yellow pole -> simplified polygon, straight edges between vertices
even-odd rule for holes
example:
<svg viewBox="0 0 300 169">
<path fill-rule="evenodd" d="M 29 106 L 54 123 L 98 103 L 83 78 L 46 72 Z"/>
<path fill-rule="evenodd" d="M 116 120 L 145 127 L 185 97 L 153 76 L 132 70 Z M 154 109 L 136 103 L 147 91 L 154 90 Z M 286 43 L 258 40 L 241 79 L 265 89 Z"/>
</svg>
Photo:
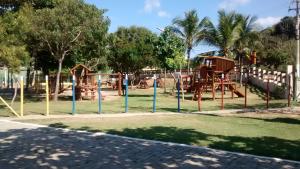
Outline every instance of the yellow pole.
<svg viewBox="0 0 300 169">
<path fill-rule="evenodd" d="M 20 94 L 21 92 L 20 96 L 21 94 L 20 98 L 21 96 L 20 101 L 20 105 L 21 103 L 20 108 L 20 116 L 23 117 L 24 113 L 24 109 L 23 105 L 24 99 L 24 87 L 23 80 L 23 76 L 21 76 L 20 79 Z"/>
<path fill-rule="evenodd" d="M 10 106 L 9 105 L 0 95 L 0 99 L 12 112 L 14 112 L 12 113 L 18 117 L 20 117 L 20 115 L 16 113 L 14 109 Z"/>
<path fill-rule="evenodd" d="M 49 116 L 49 87 L 48 82 L 49 84 L 48 80 L 48 76 L 46 74 L 46 116 Z"/>
</svg>

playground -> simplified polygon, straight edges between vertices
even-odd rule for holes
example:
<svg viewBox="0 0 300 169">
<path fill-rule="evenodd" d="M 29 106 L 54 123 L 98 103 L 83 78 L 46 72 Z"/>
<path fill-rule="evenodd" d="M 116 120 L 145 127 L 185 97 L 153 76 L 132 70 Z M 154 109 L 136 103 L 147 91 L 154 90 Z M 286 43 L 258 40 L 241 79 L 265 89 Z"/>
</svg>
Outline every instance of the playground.
<svg viewBox="0 0 300 169">
<path fill-rule="evenodd" d="M 55 80 L 51 75 L 39 79 L 31 90 L 24 91 L 24 78 L 20 78 L 20 88 L 15 88 L 14 97 L 11 98 L 10 89 L 2 88 L 0 116 L 3 118 L 22 122 L 46 125 L 50 127 L 99 132 L 134 138 L 178 143 L 196 146 L 200 146 L 235 152 L 293 160 L 300 160 L 299 153 L 299 138 L 300 120 L 297 108 L 298 104 L 291 101 L 291 87 L 290 76 L 283 73 L 262 71 L 254 68 L 239 73 L 236 69 L 233 60 L 216 57 L 206 57 L 201 65 L 192 70 L 179 70 L 172 72 L 164 72 L 146 73 L 137 77 L 131 74 L 94 72 L 84 65 L 80 64 L 70 69 L 69 74 L 63 75 L 59 85 L 58 101 L 50 101 L 53 97 Z M 279 95 L 274 92 L 277 86 L 286 86 Z M 258 82 L 263 82 L 261 88 Z"/>
</svg>

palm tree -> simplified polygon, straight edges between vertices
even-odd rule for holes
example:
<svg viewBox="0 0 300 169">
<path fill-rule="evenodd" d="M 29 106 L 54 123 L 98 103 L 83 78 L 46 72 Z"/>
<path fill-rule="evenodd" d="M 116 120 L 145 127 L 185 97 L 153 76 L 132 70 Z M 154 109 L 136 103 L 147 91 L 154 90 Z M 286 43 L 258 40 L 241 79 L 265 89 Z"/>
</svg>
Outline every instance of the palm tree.
<svg viewBox="0 0 300 169">
<path fill-rule="evenodd" d="M 256 25 L 255 23 L 257 19 L 256 17 L 252 17 L 249 15 L 247 16 L 239 14 L 238 13 L 237 18 L 238 22 L 240 23 L 239 38 L 235 43 L 235 49 L 237 56 L 239 60 L 240 70 L 240 84 L 242 84 L 242 64 L 244 59 L 248 60 L 248 62 L 250 58 L 248 57 L 251 52 L 254 51 L 254 46 L 256 46 L 255 43 L 258 42 L 258 35 L 255 31 L 254 33 L 254 29 Z"/>
<path fill-rule="evenodd" d="M 216 28 L 213 24 L 213 23 L 209 22 L 207 26 L 207 36 L 205 37 L 205 41 L 209 44 L 220 48 L 221 53 L 226 57 L 228 57 L 230 52 L 233 48 L 236 42 L 240 37 L 241 27 L 239 15 L 238 16 L 235 12 L 231 12 L 227 13 L 223 10 L 222 10 L 218 12 L 219 18 L 218 24 Z"/>
<path fill-rule="evenodd" d="M 249 16 L 251 15 L 246 16 L 239 14 L 238 13 L 237 18 L 237 19 L 240 24 L 239 29 L 239 38 L 235 43 L 235 47 L 238 53 L 242 53 L 247 47 L 249 50 L 253 50 L 254 43 L 258 40 L 258 34 L 255 32 L 254 31 L 256 25 L 255 23 L 257 19 L 254 15 L 254 17 Z"/>
<path fill-rule="evenodd" d="M 201 22 L 199 18 L 196 10 L 192 10 L 185 13 L 185 17 L 183 18 L 178 17 L 173 20 L 173 23 L 174 27 L 172 27 L 173 31 L 181 38 L 185 41 L 186 49 L 187 47 L 188 65 L 188 71 L 190 67 L 190 61 L 191 53 L 192 49 L 196 46 L 204 39 L 206 30 L 205 32 L 206 24 L 210 21 L 206 17 L 201 20 Z"/>
</svg>

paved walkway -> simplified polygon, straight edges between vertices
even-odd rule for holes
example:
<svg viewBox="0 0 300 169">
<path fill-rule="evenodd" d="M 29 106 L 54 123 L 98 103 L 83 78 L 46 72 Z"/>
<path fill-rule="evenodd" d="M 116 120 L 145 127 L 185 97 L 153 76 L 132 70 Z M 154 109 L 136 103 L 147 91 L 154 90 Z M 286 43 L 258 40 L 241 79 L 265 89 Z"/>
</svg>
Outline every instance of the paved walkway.
<svg viewBox="0 0 300 169">
<path fill-rule="evenodd" d="M 26 168 L 31 169 L 40 168 L 63 169 L 86 168 L 90 169 L 99 168 L 148 168 L 185 168 L 189 169 L 196 168 L 220 168 L 247 169 L 266 168 L 277 169 L 281 168 L 285 169 L 300 168 L 300 163 L 275 159 L 246 155 L 215 150 L 175 144 L 126 138 L 98 133 L 79 132 L 62 129 L 56 129 L 36 125 L 0 120 L 0 169 L 21 168 Z"/>
</svg>

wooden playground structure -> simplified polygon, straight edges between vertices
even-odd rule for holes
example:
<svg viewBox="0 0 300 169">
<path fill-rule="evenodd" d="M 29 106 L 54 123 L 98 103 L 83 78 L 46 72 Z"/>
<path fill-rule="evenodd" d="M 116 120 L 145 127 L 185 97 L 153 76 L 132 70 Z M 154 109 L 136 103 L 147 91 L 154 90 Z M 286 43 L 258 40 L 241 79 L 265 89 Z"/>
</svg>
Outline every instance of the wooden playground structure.
<svg viewBox="0 0 300 169">
<path fill-rule="evenodd" d="M 85 98 L 89 98 L 90 100 L 94 100 L 99 97 L 97 93 L 98 84 L 98 80 L 97 80 L 99 76 L 109 76 L 110 80 L 111 78 L 112 80 L 101 81 L 101 85 L 111 86 L 112 90 L 118 90 L 118 95 L 121 96 L 121 87 L 122 77 L 121 73 L 112 74 L 108 74 L 98 73 L 91 71 L 89 68 L 82 64 L 78 64 L 70 70 L 71 76 L 75 76 L 76 80 L 75 95 L 76 100 L 80 100 L 79 101 L 83 100 L 83 96 Z M 103 99 L 106 96 L 102 96 Z"/>
<path fill-rule="evenodd" d="M 234 60 L 228 59 L 223 57 L 215 56 L 209 56 L 205 57 L 203 63 L 195 68 L 190 74 L 180 74 L 181 82 L 180 86 L 181 90 L 184 90 L 189 93 L 193 93 L 193 100 L 198 100 L 199 96 L 203 94 L 203 92 L 212 92 L 212 99 L 215 100 L 216 96 L 216 91 L 221 89 L 222 83 L 224 87 L 224 91 L 230 91 L 233 99 L 235 94 L 238 97 L 245 97 L 244 93 L 240 92 L 237 88 L 236 84 L 233 80 L 231 74 L 233 73 L 235 66 Z M 98 85 L 98 79 L 99 75 L 103 77 L 105 76 L 109 78 L 101 81 L 101 86 L 105 85 L 107 88 L 108 86 L 113 90 L 117 90 L 120 97 L 122 94 L 122 87 L 123 77 L 121 73 L 110 74 L 98 73 L 91 70 L 83 64 L 79 64 L 70 69 L 70 77 L 74 75 L 76 79 L 75 96 L 76 100 L 82 100 L 84 99 L 95 100 L 99 97 L 97 91 Z M 137 88 L 143 89 L 147 89 L 153 86 L 153 78 L 145 77 L 140 79 L 139 83 L 137 84 Z M 158 77 L 156 82 L 158 87 L 162 87 L 164 86 L 162 78 Z M 62 82 L 60 89 L 60 93 L 67 89 L 72 87 L 71 83 L 66 88 Z M 61 76 L 61 82 L 68 80 L 68 76 Z M 50 80 L 50 94 L 53 84 L 55 83 Z M 175 83 L 176 81 L 175 76 L 173 76 Z M 102 95 L 102 99 L 106 97 Z"/>
<path fill-rule="evenodd" d="M 214 101 L 216 97 L 216 90 L 221 88 L 222 83 L 225 89 L 231 91 L 232 98 L 234 98 L 234 94 L 240 97 L 245 97 L 243 93 L 238 90 L 236 84 L 232 79 L 230 75 L 233 71 L 235 66 L 234 60 L 228 59 L 223 57 L 213 56 L 209 56 L 204 58 L 204 62 L 193 70 L 191 75 L 181 75 L 182 80 L 181 87 L 184 90 L 188 92 L 194 92 L 193 100 L 197 100 L 200 94 L 204 92 L 211 92 Z M 223 80 L 222 78 L 223 75 Z"/>
</svg>

